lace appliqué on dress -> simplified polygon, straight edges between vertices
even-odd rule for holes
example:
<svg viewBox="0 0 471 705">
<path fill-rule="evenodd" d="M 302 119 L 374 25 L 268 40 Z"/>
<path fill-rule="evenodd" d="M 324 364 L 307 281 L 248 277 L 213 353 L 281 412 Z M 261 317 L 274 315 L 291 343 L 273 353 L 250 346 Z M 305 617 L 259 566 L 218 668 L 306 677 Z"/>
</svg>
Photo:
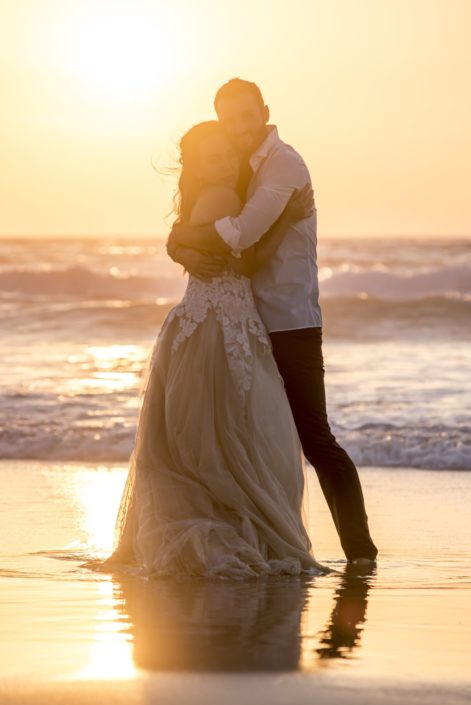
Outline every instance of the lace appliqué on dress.
<svg viewBox="0 0 471 705">
<path fill-rule="evenodd" d="M 161 334 L 172 320 L 179 318 L 179 331 L 171 345 L 174 352 L 182 342 L 193 334 L 196 329 L 205 319 L 210 310 L 214 311 L 222 330 L 230 371 L 242 393 L 250 390 L 252 379 L 252 355 L 249 337 L 256 337 L 265 353 L 271 350 L 271 345 L 265 328 L 256 309 L 249 278 L 229 272 L 208 282 L 204 282 L 190 275 L 188 284 L 183 300 L 169 314 L 161 330 Z"/>
</svg>

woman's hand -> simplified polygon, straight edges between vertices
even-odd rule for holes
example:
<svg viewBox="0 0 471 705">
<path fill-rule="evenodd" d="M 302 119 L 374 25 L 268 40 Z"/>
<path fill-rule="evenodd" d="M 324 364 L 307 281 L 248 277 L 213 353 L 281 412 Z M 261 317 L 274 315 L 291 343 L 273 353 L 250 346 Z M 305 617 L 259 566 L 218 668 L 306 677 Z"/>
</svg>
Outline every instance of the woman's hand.
<svg viewBox="0 0 471 705">
<path fill-rule="evenodd" d="M 306 184 L 302 189 L 295 190 L 291 196 L 284 210 L 283 215 L 289 223 L 294 223 L 312 216 L 315 210 L 314 193 L 310 184 Z"/>
</svg>

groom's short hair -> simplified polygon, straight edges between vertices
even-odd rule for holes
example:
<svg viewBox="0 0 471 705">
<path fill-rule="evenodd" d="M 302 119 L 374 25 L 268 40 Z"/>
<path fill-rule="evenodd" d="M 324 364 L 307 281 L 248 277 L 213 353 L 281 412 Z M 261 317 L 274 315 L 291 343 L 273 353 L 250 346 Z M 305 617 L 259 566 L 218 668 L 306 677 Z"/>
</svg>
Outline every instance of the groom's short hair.
<svg viewBox="0 0 471 705">
<path fill-rule="evenodd" d="M 259 87 L 254 83 L 238 78 L 233 78 L 219 88 L 215 96 L 214 103 L 215 109 L 217 113 L 217 104 L 219 100 L 227 98 L 232 98 L 242 93 L 251 93 L 262 110 L 265 104 Z"/>
</svg>

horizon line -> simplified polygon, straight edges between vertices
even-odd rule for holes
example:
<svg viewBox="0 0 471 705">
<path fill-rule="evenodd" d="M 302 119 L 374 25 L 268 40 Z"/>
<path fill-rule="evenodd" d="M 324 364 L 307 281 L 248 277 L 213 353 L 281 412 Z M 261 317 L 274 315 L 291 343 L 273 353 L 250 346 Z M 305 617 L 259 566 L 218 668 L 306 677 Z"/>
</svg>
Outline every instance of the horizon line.
<svg viewBox="0 0 471 705">
<path fill-rule="evenodd" d="M 137 238 L 153 238 L 162 239 L 166 237 L 166 234 L 152 233 L 51 233 L 46 234 L 42 233 L 0 233 L 0 239 L 51 239 L 114 238 L 122 239 Z M 366 233 L 336 234 L 324 234 L 320 237 L 327 239 L 349 239 L 360 238 L 371 239 L 375 238 L 380 239 L 408 238 L 413 239 L 420 239 L 424 238 L 437 239 L 471 239 L 471 232 L 469 233 L 454 234 L 426 233 L 376 233 L 378 234 Z M 317 238 L 319 241 L 319 233 Z"/>
</svg>

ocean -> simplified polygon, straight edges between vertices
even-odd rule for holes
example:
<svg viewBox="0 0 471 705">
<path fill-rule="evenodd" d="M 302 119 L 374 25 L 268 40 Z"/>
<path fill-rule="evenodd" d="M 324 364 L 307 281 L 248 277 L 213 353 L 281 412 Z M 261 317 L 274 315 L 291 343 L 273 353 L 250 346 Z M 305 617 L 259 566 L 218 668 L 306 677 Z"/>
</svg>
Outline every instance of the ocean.
<svg viewBox="0 0 471 705">
<path fill-rule="evenodd" d="M 142 373 L 164 317 L 183 294 L 187 282 L 181 268 L 167 258 L 163 238 L 76 237 L 72 238 L 7 238 L 0 240 L 0 299 L 1 323 L 0 390 L 0 458 L 48 461 L 126 462 L 133 446 Z M 321 239 L 318 248 L 328 411 L 333 432 L 359 466 L 461 470 L 471 470 L 471 239 L 365 239 Z"/>
<path fill-rule="evenodd" d="M 110 555 L 117 509 L 126 479 L 134 437 L 143 373 L 163 319 L 185 290 L 186 278 L 179 267 L 167 259 L 163 239 L 126 238 L 17 239 L 0 240 L 1 371 L 0 376 L 0 697 L 1 703 L 118 702 L 130 704 L 186 702 L 190 692 L 195 703 L 306 703 L 459 704 L 469 700 L 470 589 L 469 502 L 471 491 L 471 423 L 471 240 L 324 240 L 318 246 L 328 406 L 334 432 L 358 464 L 372 536 L 379 549 L 378 566 L 364 573 L 346 563 L 334 525 L 313 468 L 307 467 L 305 501 L 307 527 L 317 559 L 334 570 L 326 576 L 282 576 L 252 581 L 145 579 L 90 570 L 82 562 Z"/>
</svg>

